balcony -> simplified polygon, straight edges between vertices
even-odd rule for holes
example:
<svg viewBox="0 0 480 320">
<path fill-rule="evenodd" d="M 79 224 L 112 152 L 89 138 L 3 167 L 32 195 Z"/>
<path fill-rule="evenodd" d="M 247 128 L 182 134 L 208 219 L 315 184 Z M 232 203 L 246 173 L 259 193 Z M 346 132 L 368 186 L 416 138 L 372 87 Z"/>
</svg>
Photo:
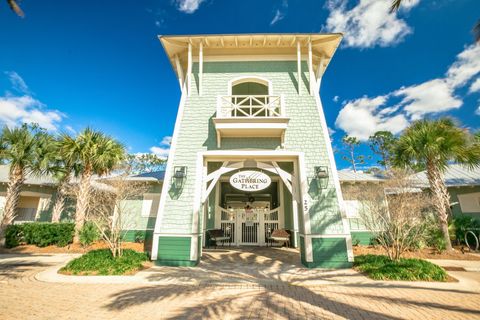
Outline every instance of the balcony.
<svg viewBox="0 0 480 320">
<path fill-rule="evenodd" d="M 289 118 L 286 117 L 285 110 L 284 96 L 256 95 L 233 95 L 231 96 L 217 96 L 217 109 L 216 116 L 213 120 L 217 135 L 217 146 L 221 147 L 221 139 L 227 137 L 233 137 L 237 138 L 246 137 L 276 137 L 280 138 L 283 146 L 284 134 L 288 124 Z"/>
</svg>

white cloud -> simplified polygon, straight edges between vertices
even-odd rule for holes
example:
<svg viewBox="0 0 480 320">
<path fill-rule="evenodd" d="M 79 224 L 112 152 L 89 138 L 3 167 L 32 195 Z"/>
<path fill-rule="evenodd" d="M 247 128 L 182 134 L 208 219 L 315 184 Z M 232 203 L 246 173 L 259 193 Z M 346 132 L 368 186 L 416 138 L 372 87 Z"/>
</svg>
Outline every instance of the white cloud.
<svg viewBox="0 0 480 320">
<path fill-rule="evenodd" d="M 339 100 L 339 96 L 337 95 L 335 96 L 334 96 L 333 100 L 334 102 L 338 102 Z"/>
<path fill-rule="evenodd" d="M 168 157 L 168 153 L 169 154 L 172 137 L 170 136 L 165 136 L 160 143 L 160 146 L 154 146 L 150 148 L 150 152 L 151 152 L 161 158 L 165 158 Z"/>
<path fill-rule="evenodd" d="M 463 86 L 469 82 L 474 76 L 480 73 L 480 45 L 471 45 L 468 47 L 458 55 L 456 61 L 451 65 L 446 74 L 449 85 L 455 88 Z"/>
<path fill-rule="evenodd" d="M 161 142 L 161 145 L 169 146 L 171 145 L 172 137 L 170 136 L 167 136 L 163 137 L 163 138 Z"/>
<path fill-rule="evenodd" d="M 360 140 L 365 140 L 371 134 L 379 130 L 388 130 L 394 133 L 400 132 L 411 121 L 420 119 L 426 115 L 439 113 L 460 108 L 463 103 L 462 99 L 455 94 L 455 90 L 467 86 L 480 71 L 480 46 L 471 45 L 463 50 L 448 69 L 443 78 L 432 79 L 419 84 L 401 88 L 390 93 L 373 98 L 362 98 L 349 101 L 344 105 L 337 118 L 336 125 L 350 135 L 357 136 Z M 480 91 L 480 79 L 477 78 L 470 86 L 469 93 Z M 394 103 L 389 99 L 400 98 L 400 102 Z M 475 111 L 478 115 L 480 110 Z"/>
<path fill-rule="evenodd" d="M 472 93 L 476 92 L 480 92 L 480 78 L 477 78 L 471 85 L 469 89 L 469 92 Z"/>
<path fill-rule="evenodd" d="M 178 10 L 185 13 L 190 14 L 194 13 L 197 9 L 198 11 L 200 4 L 205 1 L 203 0 L 176 0 L 175 2 Z"/>
<path fill-rule="evenodd" d="M 5 73 L 8 77 L 12 85 L 12 88 L 17 91 L 23 94 L 31 94 L 31 93 L 28 87 L 23 79 L 17 72 L 13 71 L 6 71 Z"/>
<path fill-rule="evenodd" d="M 58 123 L 62 120 L 63 116 L 61 113 L 55 110 L 45 110 L 44 105 L 39 101 L 30 96 L 25 95 L 20 97 L 8 96 L 0 97 L 0 122 L 10 127 L 16 126 L 22 123 L 36 123 L 48 130 L 57 130 Z"/>
<path fill-rule="evenodd" d="M 476 111 L 476 113 L 475 111 L 476 115 L 479 115 L 480 117 L 480 106 L 479 106 Z"/>
<path fill-rule="evenodd" d="M 278 9 L 277 8 L 275 15 L 271 21 L 270 24 L 271 26 L 275 24 L 281 20 L 285 17 L 284 13 L 282 12 Z"/>
<path fill-rule="evenodd" d="M 385 47 L 397 44 L 403 40 L 412 30 L 403 19 L 398 18 L 399 13 L 408 11 L 418 4 L 419 0 L 404 1 L 401 10 L 397 12 L 390 13 L 391 1 L 383 0 L 360 0 L 358 4 L 351 9 L 347 8 L 348 0 L 329 0 L 326 6 L 330 13 L 326 22 L 326 29 L 330 32 L 340 32 L 344 33 L 345 46 L 352 47 L 366 48 L 378 46 Z"/>
<path fill-rule="evenodd" d="M 395 134 L 398 133 L 408 126 L 408 121 L 404 115 L 400 114 L 394 115 L 386 113 L 380 107 L 384 106 L 389 96 L 377 96 L 379 97 L 371 98 L 365 97 L 355 100 L 347 102 L 340 112 L 336 120 L 335 125 L 350 135 L 354 136 L 361 140 L 367 140 L 369 136 L 374 134 L 376 131 L 387 130 Z"/>
<path fill-rule="evenodd" d="M 454 95 L 454 90 L 445 79 L 435 79 L 420 84 L 400 89 L 394 92 L 395 95 L 404 97 L 401 103 L 404 107 L 404 111 L 410 116 L 412 120 L 417 120 L 421 118 L 426 114 L 443 112 L 448 110 L 460 108 L 463 101 Z"/>
</svg>

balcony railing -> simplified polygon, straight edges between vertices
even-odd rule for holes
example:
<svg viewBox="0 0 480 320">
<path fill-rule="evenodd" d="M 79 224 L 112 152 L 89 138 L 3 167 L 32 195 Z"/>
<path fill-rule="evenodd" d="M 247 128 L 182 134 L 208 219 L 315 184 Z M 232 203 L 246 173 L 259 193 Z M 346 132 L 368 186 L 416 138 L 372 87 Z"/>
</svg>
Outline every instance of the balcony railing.
<svg viewBox="0 0 480 320">
<path fill-rule="evenodd" d="M 231 96 L 219 96 L 217 100 L 217 111 L 216 118 L 253 118 L 266 117 L 270 118 L 275 117 L 285 117 L 284 105 L 284 100 L 283 96 L 255 95 L 235 95 Z"/>
</svg>

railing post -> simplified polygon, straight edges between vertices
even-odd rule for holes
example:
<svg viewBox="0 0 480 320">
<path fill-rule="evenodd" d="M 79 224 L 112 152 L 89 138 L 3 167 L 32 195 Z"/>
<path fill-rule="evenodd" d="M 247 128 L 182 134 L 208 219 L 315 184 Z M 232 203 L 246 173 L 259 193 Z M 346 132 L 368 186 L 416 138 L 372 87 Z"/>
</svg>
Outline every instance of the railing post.
<svg viewBox="0 0 480 320">
<path fill-rule="evenodd" d="M 285 117 L 286 116 L 285 109 L 286 111 L 285 106 L 285 98 L 284 94 L 281 94 L 280 97 L 280 111 L 281 117 Z"/>
</svg>

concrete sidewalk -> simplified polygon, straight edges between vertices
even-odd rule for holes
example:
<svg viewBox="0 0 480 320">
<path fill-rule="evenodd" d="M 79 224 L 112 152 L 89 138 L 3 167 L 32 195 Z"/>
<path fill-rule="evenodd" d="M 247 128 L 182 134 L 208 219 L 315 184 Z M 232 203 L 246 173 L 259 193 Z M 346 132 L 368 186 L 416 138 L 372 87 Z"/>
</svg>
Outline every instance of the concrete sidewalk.
<svg viewBox="0 0 480 320">
<path fill-rule="evenodd" d="M 309 287 L 319 287 L 327 285 L 342 284 L 378 286 L 387 286 L 393 284 L 399 284 L 413 288 L 434 288 L 448 290 L 459 290 L 467 292 L 480 292 L 480 272 L 475 272 L 480 266 L 480 261 L 432 260 L 430 261 L 442 266 L 462 267 L 467 271 L 446 271 L 459 282 L 417 282 L 395 281 L 375 281 L 352 269 L 331 270 L 323 269 L 306 269 L 300 263 L 295 261 L 296 253 L 294 249 L 278 248 L 274 251 L 258 249 L 252 250 L 213 250 L 205 253 L 198 267 L 165 267 L 155 266 L 131 276 L 75 276 L 58 274 L 59 269 L 77 255 L 61 255 L 56 257 L 58 263 L 47 268 L 35 275 L 35 279 L 44 282 L 80 284 L 148 284 L 162 286 L 178 285 L 183 286 L 195 286 L 246 287 L 251 288 L 289 285 Z"/>
<path fill-rule="evenodd" d="M 206 252 L 203 262 L 197 268 L 179 268 L 157 267 L 126 277 L 83 277 L 58 275 L 53 272 L 75 256 L 71 255 L 0 255 L 0 307 L 3 319 L 114 319 L 143 319 L 153 316 L 158 319 L 372 319 L 480 319 L 480 281 L 462 275 L 480 274 L 476 272 L 459 272 L 459 282 L 453 283 L 374 281 L 352 270 L 330 270 L 306 269 L 289 259 L 297 254 L 287 250 L 266 252 L 260 251 L 253 252 L 233 250 Z M 275 254 L 276 260 L 269 254 Z"/>
</svg>

